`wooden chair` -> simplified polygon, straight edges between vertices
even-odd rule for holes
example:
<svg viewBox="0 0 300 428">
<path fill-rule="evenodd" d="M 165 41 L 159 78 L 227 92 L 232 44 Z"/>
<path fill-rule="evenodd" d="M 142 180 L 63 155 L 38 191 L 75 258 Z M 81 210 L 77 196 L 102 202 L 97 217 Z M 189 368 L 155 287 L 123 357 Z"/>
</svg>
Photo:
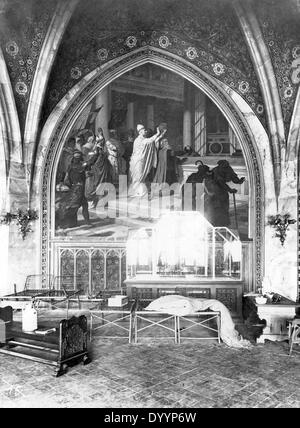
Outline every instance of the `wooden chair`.
<svg viewBox="0 0 300 428">
<path fill-rule="evenodd" d="M 300 344 L 300 318 L 296 318 L 294 319 L 289 321 L 289 343 L 290 347 L 289 354 L 291 356 L 293 349 L 294 344 Z M 300 351 L 295 351 L 298 352 Z"/>
</svg>

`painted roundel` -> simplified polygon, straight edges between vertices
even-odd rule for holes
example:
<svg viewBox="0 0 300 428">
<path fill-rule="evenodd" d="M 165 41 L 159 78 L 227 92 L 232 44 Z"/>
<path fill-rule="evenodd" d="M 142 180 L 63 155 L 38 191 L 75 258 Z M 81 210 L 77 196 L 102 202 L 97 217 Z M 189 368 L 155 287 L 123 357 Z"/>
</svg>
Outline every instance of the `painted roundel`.
<svg viewBox="0 0 300 428">
<path fill-rule="evenodd" d="M 18 54 L 19 50 L 19 48 L 16 42 L 12 41 L 11 41 L 6 44 L 6 52 L 13 57 L 14 57 Z"/>
<path fill-rule="evenodd" d="M 292 56 L 294 59 L 300 57 L 300 45 L 295 46 L 292 50 Z"/>
<path fill-rule="evenodd" d="M 222 152 L 223 148 L 222 144 L 218 142 L 213 142 L 209 144 L 209 152 L 212 154 L 220 154 Z"/>
<path fill-rule="evenodd" d="M 197 50 L 193 47 L 189 47 L 186 52 L 187 57 L 191 60 L 194 60 L 197 56 L 198 58 Z"/>
<path fill-rule="evenodd" d="M 168 37 L 164 35 L 163 34 L 160 38 L 159 36 L 158 44 L 159 42 L 160 47 L 165 48 L 167 48 L 170 44 L 171 46 L 171 44 Z"/>
<path fill-rule="evenodd" d="M 137 42 L 137 38 L 134 36 L 128 36 L 125 42 L 126 45 L 130 48 L 132 48 L 136 46 Z"/>
<path fill-rule="evenodd" d="M 15 91 L 16 89 L 17 94 L 24 96 L 28 92 L 28 88 L 26 84 L 22 81 L 18 81 L 15 86 Z"/>
<path fill-rule="evenodd" d="M 97 52 L 97 56 L 100 61 L 105 61 L 108 57 L 108 53 L 107 49 L 103 48 L 100 48 Z"/>
</svg>

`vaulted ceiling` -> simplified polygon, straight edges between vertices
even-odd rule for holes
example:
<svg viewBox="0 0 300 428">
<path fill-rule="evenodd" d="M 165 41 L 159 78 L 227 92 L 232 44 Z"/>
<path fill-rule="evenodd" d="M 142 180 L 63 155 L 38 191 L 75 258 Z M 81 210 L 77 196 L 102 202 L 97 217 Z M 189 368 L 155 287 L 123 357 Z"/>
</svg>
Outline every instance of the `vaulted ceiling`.
<svg viewBox="0 0 300 428">
<path fill-rule="evenodd" d="M 0 0 L 0 78 L 2 98 L 0 105 L 2 113 L 1 131 L 7 165 L 12 161 L 25 164 L 30 175 L 35 162 L 34 155 L 37 149 L 40 131 L 55 106 L 76 84 L 93 70 L 114 59 L 146 46 L 165 50 L 184 59 L 237 92 L 249 105 L 264 127 L 270 138 L 275 161 L 279 164 L 289 143 L 289 131 L 295 108 L 300 79 L 300 13 L 298 0 L 179 0 L 47 0 Z"/>
</svg>

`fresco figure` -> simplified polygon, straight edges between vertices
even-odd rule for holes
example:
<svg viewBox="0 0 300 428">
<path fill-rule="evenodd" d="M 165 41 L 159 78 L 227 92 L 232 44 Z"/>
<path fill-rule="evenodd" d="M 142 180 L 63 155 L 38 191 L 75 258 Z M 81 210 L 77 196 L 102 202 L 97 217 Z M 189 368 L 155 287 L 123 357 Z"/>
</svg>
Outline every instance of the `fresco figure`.
<svg viewBox="0 0 300 428">
<path fill-rule="evenodd" d="M 164 183 L 171 185 L 177 181 L 176 164 L 176 159 L 172 149 L 168 142 L 167 138 L 163 138 L 160 143 L 160 146 L 158 152 L 158 162 L 156 172 L 154 177 L 153 182 L 161 185 Z"/>
<path fill-rule="evenodd" d="M 112 181 L 111 165 L 108 159 L 108 153 L 106 148 L 105 139 L 102 128 L 98 128 L 98 133 L 96 137 L 96 143 L 94 149 L 86 163 L 87 170 L 86 173 L 85 196 L 88 201 L 92 201 L 92 207 L 95 208 L 100 198 L 96 195 L 96 190 L 99 184 L 104 183 L 108 183 Z"/>
<path fill-rule="evenodd" d="M 70 188 L 70 192 L 68 196 L 68 201 L 65 207 L 65 215 L 64 217 L 68 219 L 65 226 L 70 227 L 77 227 L 77 213 L 80 207 L 82 207 L 82 213 L 86 224 L 90 224 L 88 208 L 88 202 L 85 196 L 86 171 L 87 165 L 83 161 L 83 154 L 78 150 L 74 150 L 73 157 L 68 168 L 66 176 L 64 182 L 64 184 Z"/>
<path fill-rule="evenodd" d="M 205 175 L 204 184 L 204 198 L 205 216 L 215 227 L 220 226 L 230 226 L 229 205 L 229 193 L 237 193 L 236 189 L 229 187 L 227 183 L 232 182 L 236 184 L 242 184 L 246 178 L 244 177 L 239 178 L 232 168 L 227 160 L 219 160 L 216 167 L 212 169 L 211 173 Z"/>
<path fill-rule="evenodd" d="M 211 174 L 209 167 L 206 165 L 200 160 L 199 160 L 194 164 L 196 165 L 198 169 L 197 172 L 191 174 L 188 178 L 186 182 L 189 183 L 203 183 L 204 179 L 209 177 L 209 174 Z"/>
<path fill-rule="evenodd" d="M 160 130 L 158 127 L 154 136 L 148 137 L 147 135 L 147 131 L 143 125 L 137 125 L 138 136 L 134 142 L 133 151 L 130 162 L 130 179 L 131 183 L 129 189 L 128 195 L 132 197 L 142 197 L 148 193 L 146 185 L 146 181 L 151 169 L 157 167 L 157 155 L 156 144 L 162 135 Z"/>
<path fill-rule="evenodd" d="M 187 178 L 186 183 L 192 183 L 192 210 L 195 211 L 196 209 L 196 196 L 197 198 L 196 191 L 196 184 L 199 183 L 203 183 L 205 178 L 207 179 L 211 176 L 211 172 L 208 166 L 204 164 L 201 160 L 199 160 L 194 163 L 197 167 L 197 172 L 193 173 Z"/>
</svg>

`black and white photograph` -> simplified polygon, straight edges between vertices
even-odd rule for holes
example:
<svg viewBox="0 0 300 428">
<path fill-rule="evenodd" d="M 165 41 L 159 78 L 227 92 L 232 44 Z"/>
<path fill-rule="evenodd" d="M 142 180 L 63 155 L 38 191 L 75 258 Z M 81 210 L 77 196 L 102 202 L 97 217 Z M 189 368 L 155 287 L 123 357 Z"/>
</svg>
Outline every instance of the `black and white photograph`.
<svg viewBox="0 0 300 428">
<path fill-rule="evenodd" d="M 201 408 L 300 408 L 300 265 L 299 222 L 300 70 L 300 0 L 0 0 L 0 408 L 98 408 L 104 423 L 199 423 Z"/>
</svg>

